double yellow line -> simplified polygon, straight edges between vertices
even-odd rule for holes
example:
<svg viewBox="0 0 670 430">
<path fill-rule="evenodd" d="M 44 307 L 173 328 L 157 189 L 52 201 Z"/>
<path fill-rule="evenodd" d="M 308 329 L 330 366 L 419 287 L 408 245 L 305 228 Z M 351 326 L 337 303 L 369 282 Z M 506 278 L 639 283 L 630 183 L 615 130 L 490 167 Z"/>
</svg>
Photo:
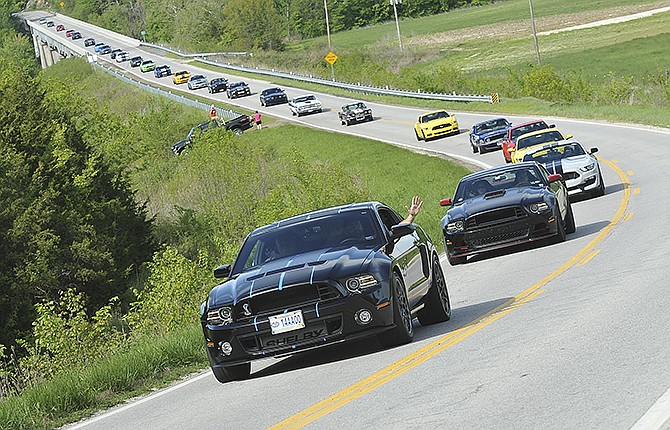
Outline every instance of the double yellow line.
<svg viewBox="0 0 670 430">
<path fill-rule="evenodd" d="M 622 197 L 618 210 L 608 225 L 590 242 L 579 252 L 564 264 L 549 275 L 531 287 L 523 291 L 494 309 L 472 321 L 463 327 L 447 334 L 366 378 L 356 383 L 271 427 L 272 430 L 287 429 L 298 429 L 334 411 L 419 365 L 446 349 L 456 344 L 491 324 L 526 303 L 530 301 L 542 293 L 542 287 L 584 258 L 587 254 L 591 253 L 589 259 L 595 256 L 592 249 L 605 238 L 616 224 L 622 220 L 630 198 L 630 183 L 626 174 L 613 163 L 608 160 L 599 160 L 606 163 L 620 176 L 624 189 Z"/>
</svg>

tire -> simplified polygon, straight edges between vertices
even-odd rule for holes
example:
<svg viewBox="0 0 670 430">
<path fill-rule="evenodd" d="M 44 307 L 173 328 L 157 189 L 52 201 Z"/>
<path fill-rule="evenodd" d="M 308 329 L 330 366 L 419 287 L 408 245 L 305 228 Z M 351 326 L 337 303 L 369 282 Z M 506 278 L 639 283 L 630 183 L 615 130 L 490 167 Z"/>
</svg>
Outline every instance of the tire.
<svg viewBox="0 0 670 430">
<path fill-rule="evenodd" d="M 472 151 L 473 153 L 477 153 L 479 152 L 477 147 L 473 145 L 471 145 Z"/>
<path fill-rule="evenodd" d="M 576 225 L 575 223 L 573 211 L 570 203 L 568 201 L 568 209 L 565 222 L 565 230 L 566 234 L 570 234 L 575 232 L 576 230 Z"/>
<path fill-rule="evenodd" d="M 417 141 L 421 141 L 421 138 L 416 130 L 415 129 L 415 134 Z"/>
<path fill-rule="evenodd" d="M 220 383 L 225 383 L 236 380 L 240 380 L 247 379 L 250 374 L 251 364 L 249 363 L 239 365 L 222 367 L 212 367 L 212 370 L 215 377 Z"/>
<path fill-rule="evenodd" d="M 242 134 L 243 132 L 243 130 L 241 128 L 237 127 L 233 128 L 231 130 L 234 134 L 238 136 Z"/>
<path fill-rule="evenodd" d="M 600 187 L 593 191 L 592 196 L 595 197 L 599 197 L 604 195 L 605 189 L 604 181 L 603 180 L 602 175 L 603 174 L 599 173 L 599 177 Z"/>
<path fill-rule="evenodd" d="M 395 324 L 394 328 L 379 335 L 378 338 L 380 343 L 385 347 L 390 347 L 403 344 L 408 343 L 412 340 L 414 334 L 411 311 L 404 283 L 398 274 L 394 272 L 391 281 L 392 293 L 393 319 Z"/>
<path fill-rule="evenodd" d="M 466 263 L 467 257 L 465 256 L 458 257 L 447 254 L 447 258 L 450 265 L 454 266 Z"/>
<path fill-rule="evenodd" d="M 433 265 L 431 285 L 430 289 L 427 295 L 424 309 L 418 315 L 419 322 L 424 326 L 441 322 L 448 321 L 451 317 L 451 308 L 447 285 L 441 266 L 439 259 L 436 255 L 433 259 Z"/>
<path fill-rule="evenodd" d="M 566 234 L 565 230 L 564 221 L 561 216 L 560 214 L 560 210 L 558 208 L 558 202 L 557 204 L 554 215 L 557 223 L 557 234 L 554 240 L 554 243 L 560 243 L 565 241 L 566 239 Z"/>
</svg>

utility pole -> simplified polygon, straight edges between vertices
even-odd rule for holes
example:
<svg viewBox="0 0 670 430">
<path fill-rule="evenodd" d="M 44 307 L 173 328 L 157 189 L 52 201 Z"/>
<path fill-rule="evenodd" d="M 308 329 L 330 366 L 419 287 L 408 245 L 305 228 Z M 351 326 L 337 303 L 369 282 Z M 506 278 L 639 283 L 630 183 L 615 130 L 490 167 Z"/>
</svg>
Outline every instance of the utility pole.
<svg viewBox="0 0 670 430">
<path fill-rule="evenodd" d="M 325 16 L 327 33 L 328 45 L 329 52 L 332 52 L 331 43 L 331 39 L 329 25 L 329 21 L 327 5 L 327 0 L 324 0 L 324 4 Z M 334 66 L 331 62 L 331 73 L 332 81 L 335 81 L 334 70 Z"/>
<path fill-rule="evenodd" d="M 534 40 L 536 55 L 537 62 L 538 66 L 541 63 L 539 47 L 539 44 L 537 36 L 534 17 L 533 12 L 532 0 L 529 0 L 530 13 L 532 30 Z"/>
<path fill-rule="evenodd" d="M 398 17 L 396 5 L 402 2 L 400 1 L 402 0 L 390 0 L 390 4 L 393 6 L 397 31 L 397 35 L 399 43 L 400 49 L 400 51 L 403 51 L 403 47 L 402 43 L 400 30 Z"/>
</svg>

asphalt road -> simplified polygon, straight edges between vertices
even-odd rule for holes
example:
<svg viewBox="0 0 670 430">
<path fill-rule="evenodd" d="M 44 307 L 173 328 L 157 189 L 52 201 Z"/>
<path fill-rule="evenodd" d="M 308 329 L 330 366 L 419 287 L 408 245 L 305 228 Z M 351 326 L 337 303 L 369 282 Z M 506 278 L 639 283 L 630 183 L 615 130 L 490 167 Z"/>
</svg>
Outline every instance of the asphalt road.
<svg viewBox="0 0 670 430">
<path fill-rule="evenodd" d="M 254 362 L 251 379 L 220 385 L 208 370 L 172 387 L 105 412 L 70 428 L 102 429 L 295 428 L 327 429 L 353 427 L 395 429 L 455 428 L 499 429 L 666 429 L 670 427 L 670 298 L 668 294 L 670 251 L 670 184 L 665 173 L 670 169 L 670 131 L 638 126 L 555 118 L 544 118 L 588 147 L 598 147 L 606 186 L 605 196 L 573 203 L 577 231 L 564 243 L 548 246 L 528 246 L 477 257 L 461 267 L 443 264 L 454 309 L 452 321 L 428 327 L 417 326 L 414 343 L 387 350 L 370 341 L 330 347 L 279 360 Z M 493 116 L 456 112 L 462 134 L 426 143 L 416 141 L 411 127 L 421 110 L 370 103 L 376 120 L 348 127 L 340 125 L 336 111 L 349 100 L 318 93 L 325 112 L 295 119 L 285 105 L 261 109 L 257 94 L 271 83 L 247 79 L 254 94 L 230 103 L 314 127 L 368 137 L 393 144 L 443 154 L 483 167 L 503 164 L 502 153 L 471 154 L 466 130 L 474 123 Z M 198 70 L 127 46 L 127 50 L 172 66 L 172 70 Z M 142 78 L 160 82 L 174 90 L 171 78 L 156 79 L 124 63 L 122 67 Z M 122 41 L 102 34 L 95 37 L 119 47 Z M 306 93 L 299 89 L 285 88 L 289 97 Z M 533 117 L 505 116 L 515 124 Z M 73 20 L 58 17 L 70 27 L 78 29 Z M 222 93 L 212 99 L 228 102 Z M 208 77 L 215 76 L 211 71 L 201 70 Z"/>
</svg>

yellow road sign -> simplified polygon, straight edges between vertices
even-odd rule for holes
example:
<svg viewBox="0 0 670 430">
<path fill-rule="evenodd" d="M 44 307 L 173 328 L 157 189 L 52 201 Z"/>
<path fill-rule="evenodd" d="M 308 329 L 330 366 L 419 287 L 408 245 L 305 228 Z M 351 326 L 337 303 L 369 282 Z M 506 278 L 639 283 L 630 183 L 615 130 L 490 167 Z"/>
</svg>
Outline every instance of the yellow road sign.
<svg viewBox="0 0 670 430">
<path fill-rule="evenodd" d="M 326 55 L 325 59 L 328 63 L 332 65 L 337 61 L 338 57 L 336 54 L 331 51 Z"/>
</svg>

